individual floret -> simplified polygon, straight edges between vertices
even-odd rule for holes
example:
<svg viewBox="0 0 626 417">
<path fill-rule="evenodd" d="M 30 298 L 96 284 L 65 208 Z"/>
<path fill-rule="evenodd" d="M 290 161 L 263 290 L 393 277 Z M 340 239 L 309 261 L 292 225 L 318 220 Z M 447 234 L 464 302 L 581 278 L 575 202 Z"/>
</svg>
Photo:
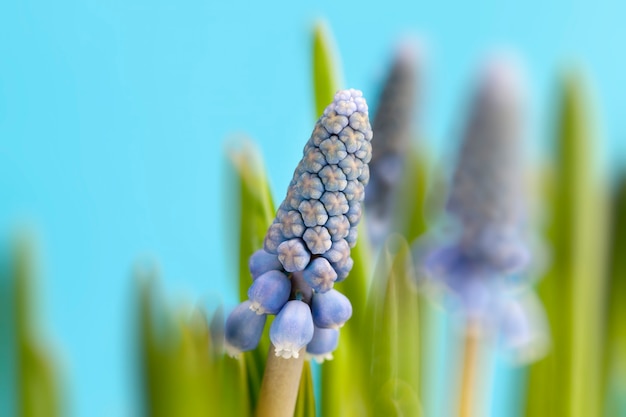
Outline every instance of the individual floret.
<svg viewBox="0 0 626 417">
<path fill-rule="evenodd" d="M 278 258 L 286 271 L 293 272 L 301 271 L 309 264 L 310 258 L 310 254 L 301 239 L 295 238 L 296 239 L 291 239 L 280 244 L 277 249 L 278 254 Z"/>
<path fill-rule="evenodd" d="M 330 290 L 333 286 L 334 282 L 337 278 L 337 274 L 327 259 L 320 257 L 312 260 L 303 272 L 303 278 L 314 291 L 322 293 Z"/>
<path fill-rule="evenodd" d="M 322 254 L 326 252 L 330 248 L 332 244 L 331 237 L 328 231 L 329 230 L 322 226 L 317 226 L 312 228 L 308 228 L 303 235 L 303 239 L 307 245 L 312 254 Z"/>
<path fill-rule="evenodd" d="M 277 255 L 269 253 L 262 249 L 261 249 L 254 252 L 251 256 L 249 260 L 249 269 L 254 280 L 266 272 L 273 270 L 282 270 L 282 265 L 278 259 Z"/>
<path fill-rule="evenodd" d="M 312 339 L 314 331 L 314 327 L 310 307 L 302 301 L 298 300 L 293 300 L 287 302 L 280 312 L 277 315 L 270 328 L 270 337 L 275 349 L 275 355 L 286 359 L 299 357 L 300 352 Z"/>
<path fill-rule="evenodd" d="M 289 279 L 283 272 L 273 270 L 266 273 L 258 277 L 250 287 L 248 291 L 248 296 L 251 303 L 249 308 L 257 314 L 277 314 L 288 300 L 291 290 L 291 284 Z"/>
<path fill-rule="evenodd" d="M 340 328 L 352 316 L 352 307 L 347 297 L 335 290 L 332 289 L 324 293 L 314 293 L 311 308 L 314 322 L 316 326 L 323 328 Z"/>
<path fill-rule="evenodd" d="M 332 352 L 338 347 L 339 333 L 338 329 L 329 329 L 314 327 L 314 334 L 312 339 L 306 347 L 307 358 L 315 360 L 318 363 L 333 359 Z"/>
<path fill-rule="evenodd" d="M 303 220 L 305 226 L 312 227 L 320 225 L 324 225 L 328 219 L 328 215 L 324 206 L 319 200 L 305 200 L 300 203 L 298 208 Z"/>
<path fill-rule="evenodd" d="M 237 306 L 231 313 L 227 319 L 225 326 L 225 348 L 228 354 L 234 357 L 239 355 L 242 352 L 252 350 L 256 348 L 260 339 L 265 325 L 266 319 L 266 315 L 258 315 L 250 309 L 251 303 L 248 299 Z"/>
</svg>

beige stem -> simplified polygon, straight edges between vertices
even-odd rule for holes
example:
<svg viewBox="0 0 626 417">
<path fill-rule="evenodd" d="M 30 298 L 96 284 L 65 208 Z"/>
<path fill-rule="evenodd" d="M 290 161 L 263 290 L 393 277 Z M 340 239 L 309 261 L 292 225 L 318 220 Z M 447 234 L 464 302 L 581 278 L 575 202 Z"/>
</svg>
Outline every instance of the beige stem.
<svg viewBox="0 0 626 417">
<path fill-rule="evenodd" d="M 479 343 L 476 328 L 470 324 L 466 330 L 464 346 L 463 369 L 462 373 L 461 392 L 459 417 L 471 417 L 474 415 L 475 399 L 478 392 L 475 388 L 478 383 L 477 378 L 477 372 L 479 357 Z"/>
<path fill-rule="evenodd" d="M 294 413 L 304 360 L 304 350 L 301 350 L 298 359 L 277 357 L 274 352 L 274 347 L 272 344 L 269 351 L 256 410 L 256 417 L 292 417 Z"/>
</svg>

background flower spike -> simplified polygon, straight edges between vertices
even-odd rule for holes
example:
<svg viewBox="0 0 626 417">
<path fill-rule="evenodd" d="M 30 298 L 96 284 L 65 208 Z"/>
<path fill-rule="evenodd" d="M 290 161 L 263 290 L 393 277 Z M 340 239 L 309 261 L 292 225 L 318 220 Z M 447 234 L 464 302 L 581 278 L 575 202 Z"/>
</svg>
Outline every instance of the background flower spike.
<svg viewBox="0 0 626 417">
<path fill-rule="evenodd" d="M 414 127 L 416 104 L 417 74 L 417 56 L 416 45 L 406 41 L 397 50 L 378 99 L 377 107 L 372 125 L 377 138 L 376 143 L 372 150 L 372 158 L 369 168 L 370 181 L 368 185 L 365 200 L 367 215 L 368 236 L 373 247 L 378 249 L 393 230 L 396 222 L 395 215 L 397 209 L 396 204 L 406 199 L 398 194 L 403 181 L 408 156 L 412 149 L 411 143 L 415 132 Z"/>
</svg>

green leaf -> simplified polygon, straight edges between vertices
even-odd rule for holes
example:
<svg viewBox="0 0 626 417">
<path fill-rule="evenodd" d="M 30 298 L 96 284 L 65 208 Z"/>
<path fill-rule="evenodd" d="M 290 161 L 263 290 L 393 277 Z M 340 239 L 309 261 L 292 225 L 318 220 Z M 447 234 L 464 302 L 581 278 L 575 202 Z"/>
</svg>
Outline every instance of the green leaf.
<svg viewBox="0 0 626 417">
<path fill-rule="evenodd" d="M 407 242 L 411 243 L 426 232 L 426 221 L 424 212 L 428 182 L 428 172 L 426 159 L 422 153 L 418 149 L 413 148 L 406 158 L 406 165 L 402 183 L 400 187 L 400 191 L 397 195 L 396 210 L 394 230 L 404 236 Z"/>
<path fill-rule="evenodd" d="M 315 402 L 314 389 L 311 370 L 310 362 L 306 361 L 304 364 L 300 381 L 296 406 L 294 413 L 294 417 L 315 417 L 316 413 L 315 406 Z"/>
<path fill-rule="evenodd" d="M 251 279 L 248 267 L 249 257 L 257 250 L 262 248 L 265 235 L 274 218 L 275 212 L 268 183 L 260 153 L 252 142 L 246 141 L 237 148 L 231 147 L 228 153 L 232 168 L 233 178 L 236 184 L 232 189 L 239 190 L 238 194 L 232 194 L 236 199 L 230 209 L 239 220 L 239 238 L 238 257 L 239 279 L 239 297 L 241 301 L 247 299 L 247 290 L 251 283 Z M 271 321 L 267 321 L 265 333 L 257 348 L 253 351 L 244 353 L 245 363 L 247 370 L 251 406 L 255 408 L 260 389 L 265 363 L 270 342 L 267 334 Z"/>
<path fill-rule="evenodd" d="M 29 241 L 23 237 L 16 243 L 12 269 L 12 279 L 14 291 L 15 309 L 14 315 L 16 323 L 16 341 L 18 388 L 18 415 L 25 417 L 37 417 L 41 416 L 52 417 L 61 415 L 61 408 L 58 383 L 58 377 L 50 353 L 38 339 L 34 322 L 34 310 L 35 304 L 32 299 L 34 283 L 34 262 Z"/>
<path fill-rule="evenodd" d="M 334 94 L 339 90 L 342 84 L 341 80 L 339 58 L 328 25 L 320 21 L 314 26 L 313 35 L 313 46 L 312 50 L 313 60 L 313 88 L 315 96 L 315 119 L 319 118 L 322 114 L 326 106 L 333 101 Z"/>
<path fill-rule="evenodd" d="M 251 415 L 252 411 L 249 399 L 248 386 L 245 363 L 243 359 L 226 358 L 221 351 L 221 341 L 212 339 L 213 334 L 220 334 L 218 322 L 223 322 L 223 317 L 218 309 L 211 321 L 210 327 L 206 312 L 199 308 L 181 308 L 174 314 L 164 307 L 155 293 L 155 288 L 157 276 L 154 270 L 141 272 L 139 298 L 139 346 L 141 355 L 145 414 L 151 416 L 205 417 L 229 415 Z"/>
<path fill-rule="evenodd" d="M 583 92 L 581 80 L 575 76 L 568 76 L 561 87 L 557 144 L 557 156 L 552 184 L 547 198 L 550 203 L 550 219 L 547 233 L 552 252 L 550 268 L 538 288 L 548 316 L 553 340 L 552 349 L 548 356 L 531 367 L 526 415 L 535 417 L 549 415 L 581 417 L 600 415 L 600 386 L 603 294 L 605 271 L 604 255 L 606 246 L 606 211 L 605 192 L 598 177 L 591 150 L 596 141 L 591 132 L 587 107 L 588 99 Z"/>
<path fill-rule="evenodd" d="M 377 398 L 390 380 L 402 381 L 417 395 L 420 391 L 420 361 L 419 316 L 418 293 L 413 281 L 415 276 L 410 250 L 405 240 L 399 235 L 392 235 L 383 248 L 372 284 L 368 306 L 368 321 L 370 332 L 371 349 L 370 364 L 370 398 Z"/>
<path fill-rule="evenodd" d="M 626 308 L 626 249 L 626 177 L 622 176 L 619 183 L 619 187 L 614 199 L 612 215 L 612 228 L 611 245 L 609 250 L 610 258 L 610 265 L 608 289 L 607 293 L 609 297 L 606 320 L 607 326 L 606 343 L 604 351 L 604 369 L 603 382 L 604 392 L 609 394 L 604 415 L 609 416 L 616 415 L 624 415 L 626 411 L 626 365 Z"/>
</svg>

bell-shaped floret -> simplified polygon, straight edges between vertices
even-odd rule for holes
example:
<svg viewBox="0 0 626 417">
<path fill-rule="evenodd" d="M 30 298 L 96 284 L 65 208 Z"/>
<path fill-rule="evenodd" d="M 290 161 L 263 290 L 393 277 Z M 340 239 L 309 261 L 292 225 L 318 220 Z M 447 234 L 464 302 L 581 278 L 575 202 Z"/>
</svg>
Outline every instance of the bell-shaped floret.
<svg viewBox="0 0 626 417">
<path fill-rule="evenodd" d="M 329 262 L 323 257 L 313 259 L 303 272 L 303 277 L 310 287 L 317 292 L 325 292 L 329 290 L 333 287 L 334 282 L 337 278 L 337 274 Z"/>
<path fill-rule="evenodd" d="M 266 272 L 273 270 L 282 270 L 282 265 L 278 259 L 277 255 L 269 253 L 262 249 L 260 249 L 252 254 L 249 260 L 249 269 L 254 280 Z"/>
<path fill-rule="evenodd" d="M 228 354 L 232 356 L 237 356 L 242 352 L 252 350 L 256 348 L 262 335 L 266 320 L 266 316 L 257 314 L 250 309 L 251 301 L 245 301 L 237 306 L 231 313 L 227 319 L 225 326 L 225 348 Z"/>
<path fill-rule="evenodd" d="M 314 331 L 313 321 L 310 307 L 302 301 L 298 300 L 292 300 L 287 302 L 281 310 L 276 316 L 270 328 L 270 338 L 275 348 L 275 355 L 286 359 L 299 357 L 300 351 L 303 348 L 311 341 Z"/>
<path fill-rule="evenodd" d="M 250 309 L 258 314 L 277 314 L 288 300 L 291 290 L 291 283 L 288 277 L 282 272 L 273 270 L 262 275 L 257 278 L 248 290 L 248 296 L 251 303 Z"/>
<path fill-rule="evenodd" d="M 316 293 L 313 295 L 311 308 L 315 325 L 322 328 L 339 328 L 352 316 L 352 307 L 347 297 L 335 290 L 332 289 L 324 293 Z"/>
<path fill-rule="evenodd" d="M 327 328 L 320 328 L 315 325 L 313 338 L 306 348 L 307 358 L 310 359 L 314 359 L 316 362 L 321 363 L 325 360 L 330 360 L 333 358 L 332 353 L 338 346 L 339 334 L 339 330 Z"/>
</svg>

